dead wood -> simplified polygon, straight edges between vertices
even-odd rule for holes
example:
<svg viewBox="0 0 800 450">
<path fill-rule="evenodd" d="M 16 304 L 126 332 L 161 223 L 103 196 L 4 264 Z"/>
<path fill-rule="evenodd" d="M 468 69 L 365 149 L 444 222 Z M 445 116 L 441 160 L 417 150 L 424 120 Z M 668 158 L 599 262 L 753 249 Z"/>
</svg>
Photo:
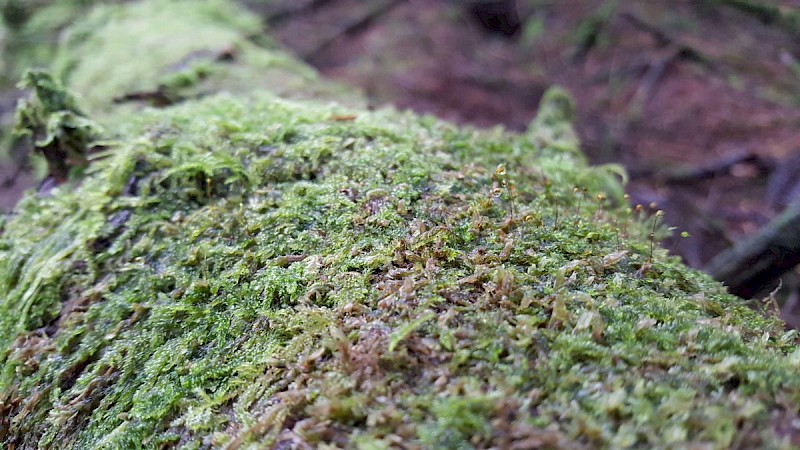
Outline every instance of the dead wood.
<svg viewBox="0 0 800 450">
<path fill-rule="evenodd" d="M 752 237 L 719 254 L 704 269 L 715 278 L 727 285 L 730 292 L 746 298 L 750 298 L 762 291 L 782 275 L 796 267 L 800 261 L 800 201 L 795 201 L 779 216 Z"/>
</svg>

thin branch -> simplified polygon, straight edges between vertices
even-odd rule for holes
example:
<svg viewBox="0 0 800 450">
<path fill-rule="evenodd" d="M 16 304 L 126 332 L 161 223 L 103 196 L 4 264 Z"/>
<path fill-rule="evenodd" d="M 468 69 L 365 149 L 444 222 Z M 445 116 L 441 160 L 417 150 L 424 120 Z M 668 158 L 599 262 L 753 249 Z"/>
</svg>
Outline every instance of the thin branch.
<svg viewBox="0 0 800 450">
<path fill-rule="evenodd" d="M 795 10 L 784 11 L 778 6 L 771 2 L 752 0 L 705 0 L 708 2 L 719 4 L 735 9 L 745 14 L 752 16 L 764 24 L 769 26 L 774 24 L 783 30 L 795 36 L 800 35 L 800 13 Z"/>
<path fill-rule="evenodd" d="M 305 60 L 312 60 L 324 53 L 338 40 L 344 36 L 350 36 L 358 34 L 370 26 L 381 17 L 389 13 L 406 0 L 389 0 L 391 1 L 385 2 L 363 16 L 345 24 L 328 36 L 320 40 L 316 47 L 302 55 Z"/>
<path fill-rule="evenodd" d="M 629 174 L 632 179 L 651 178 L 669 184 L 681 184 L 702 181 L 721 176 L 729 175 L 731 168 L 741 164 L 748 164 L 754 166 L 763 172 L 771 169 L 773 164 L 770 160 L 760 155 L 749 152 L 744 152 L 725 156 L 717 160 L 701 166 L 682 167 L 660 170 L 651 167 L 630 169 Z"/>
<path fill-rule="evenodd" d="M 655 26 L 648 23 L 633 13 L 625 12 L 620 15 L 633 25 L 643 31 L 649 34 L 655 39 L 658 46 L 663 47 L 671 46 L 675 47 L 678 54 L 681 58 L 693 61 L 712 68 L 711 60 L 696 49 L 686 44 L 681 42 L 664 31 Z"/>
<path fill-rule="evenodd" d="M 270 14 L 266 18 L 267 24 L 271 26 L 277 25 L 290 20 L 296 17 L 312 13 L 330 3 L 333 0 L 312 0 L 302 4 L 298 4 L 293 0 L 288 1 L 292 6 Z"/>
</svg>

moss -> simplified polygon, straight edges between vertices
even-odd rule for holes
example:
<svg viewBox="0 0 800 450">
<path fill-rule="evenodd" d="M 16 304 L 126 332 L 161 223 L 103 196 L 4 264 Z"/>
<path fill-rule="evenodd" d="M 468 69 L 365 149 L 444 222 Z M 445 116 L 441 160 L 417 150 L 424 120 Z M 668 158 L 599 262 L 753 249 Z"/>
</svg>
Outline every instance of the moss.
<svg viewBox="0 0 800 450">
<path fill-rule="evenodd" d="M 246 96 L 233 89 L 129 114 L 111 102 L 116 90 L 141 89 L 122 78 L 108 81 L 97 97 L 86 91 L 95 61 L 73 67 L 67 80 L 95 111 L 109 111 L 106 136 L 114 145 L 94 160 L 84 179 L 57 188 L 50 196 L 29 195 L 5 225 L 0 242 L 0 440 L 7 448 L 257 448 L 294 445 L 385 448 L 401 443 L 412 448 L 679 448 L 687 446 L 789 448 L 784 424 L 800 402 L 796 335 L 771 316 L 748 309 L 706 276 L 688 269 L 647 240 L 653 226 L 613 199 L 621 190 L 618 169 L 587 167 L 570 128 L 568 98 L 553 90 L 526 135 L 461 128 L 434 119 L 386 109 L 372 112 L 327 101 L 287 99 L 254 86 Z M 143 11 L 204 18 L 207 5 L 143 2 L 120 7 L 103 7 L 87 18 L 112 17 L 97 33 L 139 24 Z M 252 47 L 254 60 L 291 60 L 263 47 Z M 218 24 L 232 37 L 247 19 L 224 17 Z M 103 46 L 87 31 L 85 46 Z M 72 40 L 64 46 L 63 60 L 76 43 Z"/>
<path fill-rule="evenodd" d="M 100 128 L 80 111 L 73 96 L 48 73 L 41 71 L 29 71 L 24 74 L 20 87 L 31 88 L 35 92 L 30 100 L 20 100 L 16 112 L 16 125 L 15 132 L 31 138 L 33 147 L 47 162 L 49 174 L 59 181 L 67 180 L 69 174 L 84 169 L 88 163 L 88 157 L 91 141 L 102 132 Z"/>
<path fill-rule="evenodd" d="M 90 0 L 61 0 L 57 2 L 50 2 L 38 0 L 1 0 L 0 5 L 0 14 L 5 32 L 5 36 L 1 43 L 4 63 L 0 84 L 14 85 L 24 71 L 32 67 L 40 67 L 46 65 L 53 58 L 60 32 L 92 5 L 102 1 Z"/>
<path fill-rule="evenodd" d="M 53 64 L 57 74 L 82 95 L 88 109 L 108 122 L 117 117 L 124 117 L 145 104 L 160 107 L 222 91 L 243 94 L 266 87 L 274 94 L 295 97 L 335 98 L 341 101 L 359 102 L 358 97 L 334 83 L 320 81 L 313 70 L 277 49 L 277 44 L 261 34 L 260 20 L 255 16 L 232 6 L 230 1 L 219 0 L 196 2 L 183 0 L 163 2 L 138 2 L 123 8 L 112 4 L 101 5 L 91 10 L 84 19 L 63 33 L 64 37 Z"/>
<path fill-rule="evenodd" d="M 202 1 L 199 6 L 190 1 L 139 2 L 119 8 L 120 0 L 62 0 L 55 2 L 0 0 L 0 9 L 4 25 L 0 30 L 0 45 L 4 63 L 0 69 L 0 87 L 13 86 L 27 68 L 50 67 L 58 81 L 67 82 L 82 98 L 82 105 L 102 125 L 111 125 L 148 106 L 161 107 L 223 91 L 245 95 L 252 90 L 266 89 L 277 95 L 296 98 L 334 99 L 343 104 L 353 106 L 366 104 L 357 93 L 333 82 L 320 80 L 314 71 L 283 52 L 276 43 L 264 34 L 260 19 L 225 0 Z M 7 153 L 12 143 L 9 135 L 0 144 L 0 153 Z M 10 123 L 0 123 L 0 137 L 10 130 Z"/>
</svg>

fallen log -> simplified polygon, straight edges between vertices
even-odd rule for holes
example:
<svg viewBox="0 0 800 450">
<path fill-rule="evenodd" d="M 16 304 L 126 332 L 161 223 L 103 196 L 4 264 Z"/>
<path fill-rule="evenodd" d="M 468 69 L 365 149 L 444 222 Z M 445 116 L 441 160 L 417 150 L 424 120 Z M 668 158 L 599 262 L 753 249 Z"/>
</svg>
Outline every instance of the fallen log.
<svg viewBox="0 0 800 450">
<path fill-rule="evenodd" d="M 367 111 L 357 94 L 328 82 L 259 35 L 259 21 L 225 1 L 150 1 L 99 4 L 68 29 L 50 68 L 57 78 L 28 98 L 29 126 L 65 117 L 50 95 L 73 94 L 93 133 L 67 142 L 104 147 L 51 192 L 27 195 L 0 233 L 0 444 L 5 448 L 626 448 L 709 447 L 778 448 L 797 443 L 800 356 L 795 332 L 786 332 L 778 319 L 751 310 L 717 283 L 654 247 L 655 222 L 640 219 L 623 205 L 618 168 L 587 166 L 570 124 L 575 106 L 561 89 L 549 90 L 526 134 L 460 128 L 433 118 L 386 109 Z M 76 131 L 65 122 L 56 120 L 49 139 Z"/>
</svg>

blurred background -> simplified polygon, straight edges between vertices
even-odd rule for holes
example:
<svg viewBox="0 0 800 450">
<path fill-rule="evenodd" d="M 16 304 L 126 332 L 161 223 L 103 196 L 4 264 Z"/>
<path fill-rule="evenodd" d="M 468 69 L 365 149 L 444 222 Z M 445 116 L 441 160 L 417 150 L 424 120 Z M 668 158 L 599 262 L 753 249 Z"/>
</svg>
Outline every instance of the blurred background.
<svg viewBox="0 0 800 450">
<path fill-rule="evenodd" d="M 326 76 L 362 89 L 373 106 L 389 104 L 479 127 L 503 126 L 512 130 L 523 130 L 535 115 L 539 99 L 546 88 L 556 83 L 568 89 L 576 100 L 579 112 L 576 127 L 591 163 L 620 162 L 632 176 L 628 188 L 631 204 L 655 205 L 666 212 L 665 221 L 678 230 L 661 244 L 693 267 L 703 268 L 719 253 L 754 234 L 800 198 L 800 0 L 400 0 L 240 0 L 263 18 L 267 32 Z M 25 189 L 35 188 L 38 183 L 23 155 L 7 152 L 0 163 L 0 210 L 9 211 Z M 5 23 L 1 37 L 6 50 L 20 44 L 9 37 L 27 21 L 27 9 L 38 2 L 6 0 L 2 4 Z M 785 318 L 795 326 L 799 323 L 797 268 L 784 274 L 781 293 Z M 7 123 L 19 94 L 12 88 L 19 68 L 5 60 L 0 88 L 0 114 Z M 767 295 L 778 283 L 776 279 L 770 286 L 736 293 L 749 297 Z"/>
</svg>

